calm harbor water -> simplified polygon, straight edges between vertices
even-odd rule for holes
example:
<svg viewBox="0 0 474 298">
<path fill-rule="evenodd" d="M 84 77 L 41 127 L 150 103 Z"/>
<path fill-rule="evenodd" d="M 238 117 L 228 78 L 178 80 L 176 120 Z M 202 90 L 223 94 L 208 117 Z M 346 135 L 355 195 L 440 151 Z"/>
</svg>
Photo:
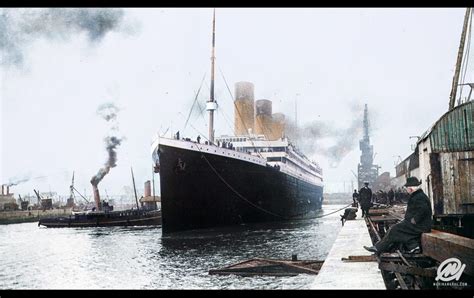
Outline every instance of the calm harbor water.
<svg viewBox="0 0 474 298">
<path fill-rule="evenodd" d="M 222 267 L 253 258 L 291 259 L 291 254 L 297 254 L 299 260 L 323 260 L 328 253 L 341 227 L 339 211 L 328 216 L 311 220 L 245 225 L 229 228 L 212 229 L 186 232 L 162 236 L 161 227 L 70 228 L 52 229 L 38 227 L 36 223 L 28 223 L 5 225 L 0 225 L 0 289 L 307 289 L 314 279 L 314 275 L 301 274 L 295 277 L 274 277 L 264 276 L 250 277 L 209 275 L 208 270 Z M 345 205 L 323 205 L 323 214 L 327 214 L 343 207 Z"/>
</svg>

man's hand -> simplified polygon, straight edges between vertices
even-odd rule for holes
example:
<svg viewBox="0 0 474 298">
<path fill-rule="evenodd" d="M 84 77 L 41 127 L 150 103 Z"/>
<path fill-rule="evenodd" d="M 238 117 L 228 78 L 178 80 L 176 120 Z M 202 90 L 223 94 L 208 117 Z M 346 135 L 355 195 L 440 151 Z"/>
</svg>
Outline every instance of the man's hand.
<svg viewBox="0 0 474 298">
<path fill-rule="evenodd" d="M 415 219 L 413 217 L 410 221 L 411 223 L 415 225 L 416 223 Z"/>
</svg>

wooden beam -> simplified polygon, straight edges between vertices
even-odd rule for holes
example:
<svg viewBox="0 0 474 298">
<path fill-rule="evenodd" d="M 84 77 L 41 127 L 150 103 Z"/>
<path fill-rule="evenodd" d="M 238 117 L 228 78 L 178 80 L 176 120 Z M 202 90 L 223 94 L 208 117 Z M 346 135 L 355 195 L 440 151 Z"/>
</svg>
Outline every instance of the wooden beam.
<svg viewBox="0 0 474 298">
<path fill-rule="evenodd" d="M 383 216 L 372 216 L 369 218 L 373 221 L 371 222 L 377 222 L 394 221 L 399 221 L 399 219 L 395 217 L 390 216 L 386 216 L 382 215 Z"/>
<path fill-rule="evenodd" d="M 474 276 L 474 239 L 464 237 L 449 233 L 443 232 L 433 229 L 431 233 L 423 233 L 421 239 L 422 253 L 440 262 L 450 258 L 456 258 L 460 260 L 462 264 L 466 265 L 464 273 Z"/>
<path fill-rule="evenodd" d="M 385 209 L 369 209 L 369 214 L 370 216 L 375 215 L 380 215 L 389 214 L 389 210 Z"/>
<path fill-rule="evenodd" d="M 392 260 L 398 261 L 402 261 L 398 253 L 383 253 L 381 254 L 380 255 L 380 259 L 383 261 L 394 261 Z M 401 254 L 403 255 L 405 259 L 414 261 L 426 259 L 427 260 L 431 259 L 431 258 L 423 254 Z"/>
<path fill-rule="evenodd" d="M 381 262 L 379 265 L 379 269 L 387 271 L 403 273 L 404 274 L 408 274 L 420 276 L 431 277 L 435 277 L 437 272 L 437 268 L 425 268 L 410 266 L 408 266 L 400 264 L 396 264 L 392 262 Z"/>
<path fill-rule="evenodd" d="M 377 259 L 375 255 L 351 255 L 347 257 L 349 258 L 341 258 L 342 261 L 347 262 L 377 262 Z"/>
<path fill-rule="evenodd" d="M 407 290 L 408 288 L 403 278 L 399 272 L 395 272 L 396 277 L 400 285 L 400 286 L 403 290 Z"/>
</svg>

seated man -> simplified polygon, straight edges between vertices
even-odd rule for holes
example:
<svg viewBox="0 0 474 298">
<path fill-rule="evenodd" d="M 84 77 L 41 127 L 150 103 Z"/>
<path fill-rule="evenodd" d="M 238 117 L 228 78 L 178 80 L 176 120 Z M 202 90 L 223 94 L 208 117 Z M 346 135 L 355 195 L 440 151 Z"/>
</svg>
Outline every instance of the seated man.
<svg viewBox="0 0 474 298">
<path fill-rule="evenodd" d="M 408 202 L 404 220 L 392 226 L 387 233 L 375 246 L 369 247 L 364 246 L 364 248 L 371 252 L 378 254 L 390 251 L 393 245 L 400 244 L 404 244 L 409 254 L 412 253 L 420 252 L 420 238 L 422 233 L 431 232 L 432 216 L 431 204 L 429 199 L 420 187 L 421 183 L 416 177 L 408 177 L 405 186 L 410 196 Z"/>
</svg>

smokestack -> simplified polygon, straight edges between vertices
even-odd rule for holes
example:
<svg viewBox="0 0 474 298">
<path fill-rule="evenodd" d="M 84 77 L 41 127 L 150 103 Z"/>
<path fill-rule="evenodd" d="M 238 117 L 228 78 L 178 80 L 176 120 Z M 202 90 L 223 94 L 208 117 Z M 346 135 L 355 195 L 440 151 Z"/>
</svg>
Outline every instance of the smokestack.
<svg viewBox="0 0 474 298">
<path fill-rule="evenodd" d="M 274 113 L 272 116 L 272 130 L 273 136 L 272 140 L 276 140 L 283 137 L 285 133 L 285 115 L 281 113 Z"/>
<path fill-rule="evenodd" d="M 2 185 L 2 195 L 4 195 L 4 186 L 6 185 Z"/>
<path fill-rule="evenodd" d="M 96 205 L 96 207 L 98 211 L 102 210 L 101 206 L 100 199 L 99 191 L 97 185 L 92 184 L 93 186 L 93 192 L 94 198 Z"/>
<path fill-rule="evenodd" d="M 256 107 L 255 130 L 255 134 L 265 135 L 269 140 L 272 134 L 272 101 L 265 99 L 261 99 L 256 101 Z"/>
<path fill-rule="evenodd" d="M 98 188 L 98 184 L 109 171 L 110 169 L 111 168 L 106 166 L 105 168 L 101 168 L 98 173 L 94 176 L 92 177 L 91 181 L 90 181 L 93 187 L 93 194 L 96 205 L 97 210 L 102 210 L 101 205 L 99 192 Z"/>
<path fill-rule="evenodd" d="M 9 192 L 9 185 L 7 185 L 6 188 L 6 195 L 7 195 L 11 194 Z"/>
<path fill-rule="evenodd" d="M 149 180 L 148 179 L 145 183 L 145 187 L 144 196 L 147 197 L 151 196 L 151 184 Z"/>
<path fill-rule="evenodd" d="M 234 111 L 235 127 L 234 127 L 236 135 L 249 135 L 249 129 L 254 130 L 254 85 L 249 82 L 237 82 L 235 85 L 235 109 Z"/>
</svg>

